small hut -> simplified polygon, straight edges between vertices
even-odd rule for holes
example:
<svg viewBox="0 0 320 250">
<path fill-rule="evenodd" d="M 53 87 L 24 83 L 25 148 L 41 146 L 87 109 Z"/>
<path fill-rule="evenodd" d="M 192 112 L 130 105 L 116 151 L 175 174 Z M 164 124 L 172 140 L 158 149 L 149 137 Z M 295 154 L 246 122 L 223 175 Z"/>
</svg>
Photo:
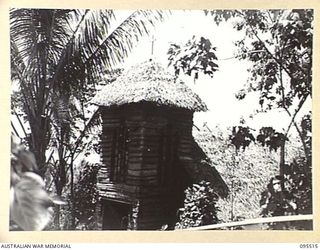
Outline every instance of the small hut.
<svg viewBox="0 0 320 250">
<path fill-rule="evenodd" d="M 103 165 L 98 172 L 98 188 L 101 199 L 102 229 L 107 230 L 156 230 L 167 224 L 172 229 L 176 221 L 176 212 L 179 207 L 183 207 L 184 191 L 194 181 L 193 176 L 199 176 L 194 170 L 199 160 L 194 156 L 195 142 L 192 135 L 193 115 L 194 111 L 206 111 L 207 107 L 196 94 L 181 81 L 176 81 L 175 77 L 166 72 L 161 65 L 152 61 L 147 61 L 124 72 L 113 82 L 107 85 L 93 98 L 92 103 L 98 105 L 102 118 L 102 135 L 101 140 Z M 223 182 L 218 172 L 213 170 L 211 179 L 219 182 Z"/>
</svg>

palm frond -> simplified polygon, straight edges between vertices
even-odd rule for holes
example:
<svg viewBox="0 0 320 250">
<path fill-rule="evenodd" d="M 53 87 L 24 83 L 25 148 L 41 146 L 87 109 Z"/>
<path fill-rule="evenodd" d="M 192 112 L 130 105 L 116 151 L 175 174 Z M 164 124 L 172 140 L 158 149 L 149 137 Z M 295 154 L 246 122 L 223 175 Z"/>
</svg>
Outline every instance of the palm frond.
<svg viewBox="0 0 320 250">
<path fill-rule="evenodd" d="M 80 132 L 80 133 L 73 144 L 68 156 L 66 156 L 66 159 L 70 158 L 76 152 L 82 141 L 85 136 L 93 130 L 100 126 L 101 126 L 102 122 L 101 114 L 98 108 L 97 110 L 93 112 L 93 113 L 89 119 L 86 123 L 84 127 Z"/>
<path fill-rule="evenodd" d="M 128 54 L 137 43 L 140 37 L 144 35 L 148 35 L 151 29 L 157 21 L 164 21 L 165 11 L 139 10 L 135 11 L 111 32 L 107 35 L 101 43 L 95 49 L 85 61 L 85 64 L 93 75 L 99 75 L 100 72 L 104 72 L 106 68 L 112 69 L 116 65 L 124 60 L 128 55 Z"/>
<path fill-rule="evenodd" d="M 33 10 L 27 9 L 11 9 L 10 14 L 10 35 L 11 41 L 15 41 L 19 50 L 20 56 L 26 60 L 31 53 L 33 47 L 37 40 L 36 28 L 35 27 Z"/>
<path fill-rule="evenodd" d="M 78 16 L 76 27 L 70 40 L 65 48 L 55 71 L 55 76 L 53 80 L 54 84 L 58 82 L 67 82 L 78 86 L 84 83 L 88 84 L 92 83 L 91 79 L 102 76 L 106 68 L 113 69 L 118 63 L 123 61 L 142 36 L 148 34 L 157 21 L 161 21 L 165 18 L 163 11 L 140 10 L 134 12 L 120 24 L 113 28 L 111 21 L 115 21 L 115 13 L 111 10 L 89 10 L 79 11 L 74 17 Z M 69 79 L 63 79 L 64 76 L 69 76 Z M 78 17 L 82 14 L 82 18 Z"/>
<path fill-rule="evenodd" d="M 21 74 L 26 79 L 30 76 L 34 77 L 27 80 L 36 84 L 34 91 L 37 92 L 44 85 L 50 84 L 46 89 L 53 89 L 55 85 L 72 85 L 75 89 L 91 82 L 87 79 L 92 79 L 102 75 L 106 68 L 112 69 L 117 63 L 122 62 L 137 42 L 141 36 L 148 34 L 151 28 L 156 22 L 164 19 L 164 11 L 139 10 L 135 11 L 119 25 L 114 28 L 112 25 L 115 20 L 115 13 L 111 10 L 76 10 L 32 9 L 12 9 L 10 13 L 11 25 L 11 41 L 15 41 L 16 45 L 16 49 L 20 57 L 19 61 L 29 66 L 19 70 L 30 75 Z M 46 100 L 50 93 L 46 92 L 44 98 Z M 70 88 L 65 90 L 70 91 Z"/>
<path fill-rule="evenodd" d="M 55 61 L 59 56 L 59 52 L 64 45 L 70 31 L 66 26 L 66 21 L 73 11 L 71 10 L 58 10 L 36 9 L 10 9 L 10 32 L 12 72 L 13 79 L 18 80 L 25 98 L 33 109 L 35 113 L 42 115 L 44 110 L 48 90 L 48 81 L 52 76 L 52 67 L 56 64 Z"/>
<path fill-rule="evenodd" d="M 77 87 L 82 87 L 86 78 L 86 72 L 84 66 L 83 61 L 86 56 L 93 48 L 99 44 L 103 33 L 108 31 L 110 22 L 113 17 L 113 11 L 111 10 L 102 11 L 92 10 L 76 10 L 69 16 L 68 25 L 72 30 L 69 34 L 69 36 L 63 47 L 63 49 L 56 64 L 54 76 L 52 80 L 52 85 L 60 84 L 64 86 L 67 81 L 69 85 Z"/>
<path fill-rule="evenodd" d="M 11 78 L 12 80 L 16 80 L 19 79 L 19 72 L 23 72 L 25 70 L 26 66 L 16 44 L 13 40 L 10 41 L 11 57 Z"/>
</svg>

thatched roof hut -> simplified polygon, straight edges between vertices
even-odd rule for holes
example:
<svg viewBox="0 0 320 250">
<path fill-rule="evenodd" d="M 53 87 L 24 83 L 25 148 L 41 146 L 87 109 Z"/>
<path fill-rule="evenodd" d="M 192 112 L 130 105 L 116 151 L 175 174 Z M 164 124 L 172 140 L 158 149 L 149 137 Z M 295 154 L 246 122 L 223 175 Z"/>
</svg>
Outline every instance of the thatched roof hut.
<svg viewBox="0 0 320 250">
<path fill-rule="evenodd" d="M 103 124 L 101 141 L 103 164 L 98 174 L 98 185 L 100 196 L 102 197 L 103 229 L 159 229 L 164 223 L 174 227 L 177 209 L 183 206 L 185 188 L 204 176 L 220 185 L 223 181 L 217 171 L 200 163 L 203 156 L 195 153 L 198 147 L 192 135 L 193 115 L 194 111 L 206 111 L 207 107 L 195 93 L 181 81 L 177 82 L 174 76 L 170 74 L 159 64 L 149 60 L 126 71 L 113 82 L 108 84 L 95 96 L 91 102 L 99 106 Z M 205 170 L 205 174 L 201 173 Z"/>
</svg>

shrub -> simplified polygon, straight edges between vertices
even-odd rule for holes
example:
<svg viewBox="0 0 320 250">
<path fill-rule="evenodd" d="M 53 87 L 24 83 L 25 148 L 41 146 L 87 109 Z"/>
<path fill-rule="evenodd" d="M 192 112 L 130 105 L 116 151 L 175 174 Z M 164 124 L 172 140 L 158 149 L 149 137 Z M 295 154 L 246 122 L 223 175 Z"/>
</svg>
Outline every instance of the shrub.
<svg viewBox="0 0 320 250">
<path fill-rule="evenodd" d="M 194 227 L 218 223 L 217 212 L 219 210 L 216 204 L 218 197 L 212 188 L 209 182 L 202 181 L 198 184 L 193 184 L 193 186 L 186 189 L 185 193 L 186 195 L 184 202 L 184 208 L 179 209 L 179 221 L 176 225 L 176 228 L 185 228 Z"/>
</svg>

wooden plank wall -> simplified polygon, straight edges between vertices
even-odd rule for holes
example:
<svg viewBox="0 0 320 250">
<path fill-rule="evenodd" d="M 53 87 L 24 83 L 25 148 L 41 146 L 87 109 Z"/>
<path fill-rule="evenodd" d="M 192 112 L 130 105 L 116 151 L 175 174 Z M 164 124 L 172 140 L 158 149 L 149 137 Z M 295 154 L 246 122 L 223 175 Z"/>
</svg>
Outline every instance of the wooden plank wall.
<svg viewBox="0 0 320 250">
<path fill-rule="evenodd" d="M 135 202 L 139 199 L 139 215 L 137 219 L 138 229 L 157 229 L 170 220 L 168 218 L 174 217 L 175 213 L 175 209 L 171 201 L 175 199 L 176 181 L 173 169 L 179 160 L 180 165 L 188 164 L 192 164 L 192 159 L 191 155 L 192 147 L 192 112 L 187 110 L 153 106 L 155 105 L 145 104 L 135 104 L 124 106 L 117 108 L 102 108 L 103 132 L 101 139 L 102 149 L 103 166 L 98 173 L 98 187 L 101 196 L 116 201 Z M 126 144 L 125 148 L 127 152 L 126 165 L 126 175 L 122 178 L 113 178 L 115 173 L 111 166 L 117 165 L 114 159 L 117 154 L 120 147 L 115 135 L 123 130 L 127 133 Z"/>
</svg>

